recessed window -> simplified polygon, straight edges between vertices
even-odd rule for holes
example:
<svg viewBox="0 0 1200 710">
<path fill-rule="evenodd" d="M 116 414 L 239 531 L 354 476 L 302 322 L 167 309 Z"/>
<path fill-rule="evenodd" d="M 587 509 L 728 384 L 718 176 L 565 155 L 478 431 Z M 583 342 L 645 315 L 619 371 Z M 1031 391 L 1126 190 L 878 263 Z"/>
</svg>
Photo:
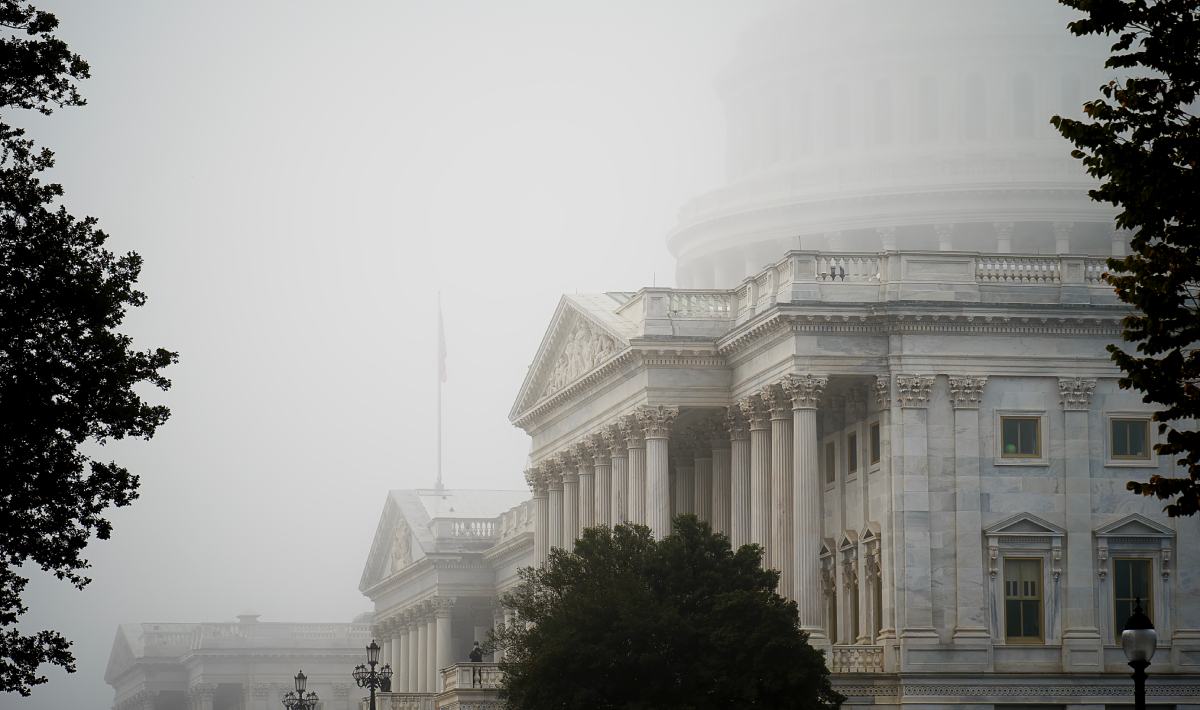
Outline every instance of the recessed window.
<svg viewBox="0 0 1200 710">
<path fill-rule="evenodd" d="M 875 465 L 880 463 L 881 457 L 880 428 L 879 422 L 872 422 L 869 429 L 870 464 Z"/>
<path fill-rule="evenodd" d="M 833 442 L 827 442 L 825 448 L 825 482 L 832 485 L 836 480 L 836 448 Z"/>
<path fill-rule="evenodd" d="M 1130 460 L 1145 461 L 1150 459 L 1149 436 L 1149 421 L 1145 419 L 1117 418 L 1110 419 L 1110 444 L 1111 458 L 1115 460 Z"/>
<path fill-rule="evenodd" d="M 1152 561 L 1148 559 L 1114 559 L 1113 563 L 1114 581 L 1114 629 L 1116 629 L 1116 641 L 1120 642 L 1120 635 L 1139 600 L 1144 613 L 1153 620 L 1153 602 L 1151 594 Z"/>
<path fill-rule="evenodd" d="M 847 475 L 854 474 L 858 472 L 858 455 L 857 432 L 852 432 L 847 435 Z"/>
<path fill-rule="evenodd" d="M 1006 559 L 1004 563 L 1005 597 L 1005 633 L 1006 641 L 1012 643 L 1039 643 L 1043 640 L 1042 627 L 1042 561 L 1038 559 Z"/>
<path fill-rule="evenodd" d="M 1001 420 L 1001 458 L 1040 458 L 1042 454 L 1040 426 L 1040 418 L 1033 416 L 1003 416 Z"/>
</svg>

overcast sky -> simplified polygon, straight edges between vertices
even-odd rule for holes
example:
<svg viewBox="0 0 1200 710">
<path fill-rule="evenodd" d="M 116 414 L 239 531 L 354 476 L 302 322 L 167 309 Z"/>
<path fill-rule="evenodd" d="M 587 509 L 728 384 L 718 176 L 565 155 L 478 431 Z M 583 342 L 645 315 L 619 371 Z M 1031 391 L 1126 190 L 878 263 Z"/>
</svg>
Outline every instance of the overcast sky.
<svg viewBox="0 0 1200 710">
<path fill-rule="evenodd" d="M 507 413 L 561 294 L 671 284 L 674 266 L 663 241 L 685 199 L 718 184 L 724 132 L 713 81 L 742 29 L 772 5 L 691 0 L 644 2 L 226 2 L 46 0 L 37 4 L 59 14 L 62 37 L 91 63 L 93 78 L 81 86 L 90 104 L 42 120 L 17 119 L 55 152 L 70 211 L 98 217 L 115 251 L 137 250 L 146 260 L 141 283 L 150 300 L 125 326 L 142 347 L 165 346 L 181 353 L 165 401 L 174 413 L 153 441 L 110 446 L 105 452 L 142 476 L 141 499 L 113 515 L 114 537 L 89 548 L 95 582 L 84 592 L 35 574 L 28 591 L 27 629 L 55 627 L 74 640 L 79 669 L 72 677 L 57 672 L 29 699 L 0 696 L 0 708 L 108 708 L 113 696 L 101 678 L 117 623 L 147 621 L 225 621 L 250 608 L 267 620 L 343 621 L 370 607 L 356 587 L 387 489 L 431 486 L 435 460 L 436 294 L 442 292 L 448 350 L 445 475 L 449 487 L 521 488 L 528 439 L 507 422 Z"/>
</svg>

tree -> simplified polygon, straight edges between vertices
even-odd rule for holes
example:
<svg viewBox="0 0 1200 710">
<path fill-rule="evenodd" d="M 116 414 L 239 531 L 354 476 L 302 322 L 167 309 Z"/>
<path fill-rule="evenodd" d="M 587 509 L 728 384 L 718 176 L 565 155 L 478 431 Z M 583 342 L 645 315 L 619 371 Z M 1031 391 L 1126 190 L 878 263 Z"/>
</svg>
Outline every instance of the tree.
<svg viewBox="0 0 1200 710">
<path fill-rule="evenodd" d="M 1124 74 L 1100 87 L 1101 97 L 1084 104 L 1085 121 L 1054 116 L 1051 123 L 1076 146 L 1072 153 L 1101 184 L 1089 192 L 1092 199 L 1119 207 L 1116 226 L 1132 232 L 1131 254 L 1109 260 L 1107 278 L 1121 300 L 1137 309 L 1123 320 L 1123 340 L 1135 345 L 1133 352 L 1115 345 L 1108 347 L 1113 360 L 1124 373 L 1119 386 L 1142 391 L 1143 401 L 1163 407 L 1153 416 L 1165 440 L 1154 447 L 1157 453 L 1174 457 L 1188 475 L 1176 478 L 1155 475 L 1145 482 L 1131 482 L 1126 486 L 1136 493 L 1170 501 L 1164 508 L 1170 516 L 1195 515 L 1200 508 L 1200 434 L 1193 425 L 1200 416 L 1200 263 L 1200 122 L 1194 112 L 1200 81 L 1200 5 L 1194 0 L 1059 0 L 1086 15 L 1068 25 L 1074 35 L 1116 35 L 1106 66 Z M 1172 422 L 1190 422 L 1190 430 L 1172 426 Z"/>
<path fill-rule="evenodd" d="M 134 390 L 142 382 L 165 389 L 170 385 L 160 371 L 176 360 L 176 354 L 163 349 L 136 352 L 129 337 L 117 331 L 128 308 L 142 306 L 146 296 L 134 288 L 142 263 L 136 252 L 118 257 L 103 247 L 107 238 L 92 218 L 76 219 L 59 203 L 63 189 L 38 177 L 54 165 L 51 151 L 38 148 L 8 121 L 15 111 L 31 110 L 50 115 L 55 108 L 84 104 L 74 82 L 89 77 L 89 65 L 53 35 L 58 19 L 19 0 L 0 0 L 0 96 L 0 296 L 0 690 L 29 695 L 31 688 L 47 680 L 37 672 L 43 663 L 75 671 L 69 641 L 56 631 L 42 630 L 27 636 L 14 626 L 27 610 L 21 595 L 29 579 L 21 575 L 22 565 L 35 565 L 81 589 L 90 581 L 83 573 L 90 566 L 82 554 L 90 538 L 108 539 L 112 525 L 103 516 L 109 506 L 128 506 L 137 496 L 138 478 L 116 463 L 97 460 L 82 450 L 127 437 L 149 438 L 170 414 L 166 407 L 147 404 Z"/>
<path fill-rule="evenodd" d="M 832 690 L 822 654 L 808 645 L 806 634 L 798 628 L 796 605 L 775 593 L 779 572 L 760 569 L 762 548 L 750 544 L 732 552 L 728 539 L 691 515 L 676 517 L 672 535 L 656 542 L 645 525 L 588 528 L 571 553 L 553 548 L 544 567 L 523 569 L 519 586 L 501 600 L 527 624 L 504 625 L 493 638 L 492 644 L 503 651 L 504 695 L 510 707 L 531 710 L 573 708 L 645 710 L 727 708 L 837 708 L 844 699 Z"/>
</svg>

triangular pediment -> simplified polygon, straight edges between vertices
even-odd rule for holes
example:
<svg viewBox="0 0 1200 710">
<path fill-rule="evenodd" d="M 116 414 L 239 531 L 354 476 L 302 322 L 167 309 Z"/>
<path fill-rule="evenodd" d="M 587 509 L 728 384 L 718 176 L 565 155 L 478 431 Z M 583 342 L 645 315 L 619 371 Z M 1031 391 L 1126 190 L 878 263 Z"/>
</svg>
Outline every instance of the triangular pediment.
<svg viewBox="0 0 1200 710">
<path fill-rule="evenodd" d="M 136 656 L 131 645 L 125 626 L 118 626 L 118 628 L 109 657 L 104 677 L 106 682 L 115 686 L 115 681 L 135 666 Z"/>
<path fill-rule="evenodd" d="M 614 360 L 629 348 L 629 324 L 615 313 L 620 303 L 609 294 L 596 296 L 563 296 L 541 343 L 520 390 L 510 415 L 513 420 L 536 405 L 569 389 Z"/>
<path fill-rule="evenodd" d="M 1053 524 L 1029 513 L 1022 513 L 1000 521 L 984 530 L 985 535 L 1037 535 L 1060 536 L 1065 534 L 1065 530 L 1061 527 Z"/>
<path fill-rule="evenodd" d="M 413 491 L 391 491 L 388 496 L 379 520 L 369 555 L 360 580 L 359 591 L 364 591 L 390 576 L 402 570 L 424 555 L 424 543 L 428 535 L 428 517 L 423 516 L 419 501 Z"/>
<path fill-rule="evenodd" d="M 1101 536 L 1142 537 L 1173 537 L 1175 533 L 1169 528 L 1143 515 L 1135 513 L 1096 529 L 1096 535 Z"/>
<path fill-rule="evenodd" d="M 858 538 L 857 532 L 850 530 L 846 530 L 841 539 L 839 545 L 839 549 L 845 551 L 843 550 L 851 549 L 857 546 Z"/>
</svg>

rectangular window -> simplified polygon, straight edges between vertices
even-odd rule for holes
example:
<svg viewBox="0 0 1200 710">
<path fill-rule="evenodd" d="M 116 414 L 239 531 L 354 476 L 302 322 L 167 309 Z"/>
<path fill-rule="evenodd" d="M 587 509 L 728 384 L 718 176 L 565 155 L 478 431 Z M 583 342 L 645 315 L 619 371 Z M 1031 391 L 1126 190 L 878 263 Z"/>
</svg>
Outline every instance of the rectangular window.
<svg viewBox="0 0 1200 710">
<path fill-rule="evenodd" d="M 1149 460 L 1150 456 L 1149 441 L 1149 421 L 1145 419 L 1112 418 L 1110 428 L 1110 436 L 1111 458 L 1115 460 Z"/>
<path fill-rule="evenodd" d="M 1114 628 L 1116 632 L 1116 640 L 1119 644 L 1121 633 L 1136 604 L 1140 601 L 1144 613 L 1153 620 L 1153 607 L 1151 593 L 1152 561 L 1148 559 L 1113 559 L 1114 581 Z"/>
<path fill-rule="evenodd" d="M 1035 416 L 1006 416 L 1001 418 L 1001 458 L 1041 458 L 1040 418 Z"/>
<path fill-rule="evenodd" d="M 852 432 L 847 435 L 847 473 L 848 475 L 857 473 L 858 467 L 858 456 L 857 433 Z"/>
<path fill-rule="evenodd" d="M 878 421 L 870 424 L 869 433 L 870 461 L 871 465 L 879 464 L 881 459 L 880 425 Z"/>
<path fill-rule="evenodd" d="M 1043 640 L 1042 625 L 1042 561 L 1038 559 L 1006 559 L 1004 564 L 1005 596 L 1005 633 L 1006 641 L 1012 643 L 1039 643 Z"/>
<path fill-rule="evenodd" d="M 828 442 L 825 447 L 825 482 L 832 485 L 836 480 L 836 449 L 833 442 Z"/>
</svg>

